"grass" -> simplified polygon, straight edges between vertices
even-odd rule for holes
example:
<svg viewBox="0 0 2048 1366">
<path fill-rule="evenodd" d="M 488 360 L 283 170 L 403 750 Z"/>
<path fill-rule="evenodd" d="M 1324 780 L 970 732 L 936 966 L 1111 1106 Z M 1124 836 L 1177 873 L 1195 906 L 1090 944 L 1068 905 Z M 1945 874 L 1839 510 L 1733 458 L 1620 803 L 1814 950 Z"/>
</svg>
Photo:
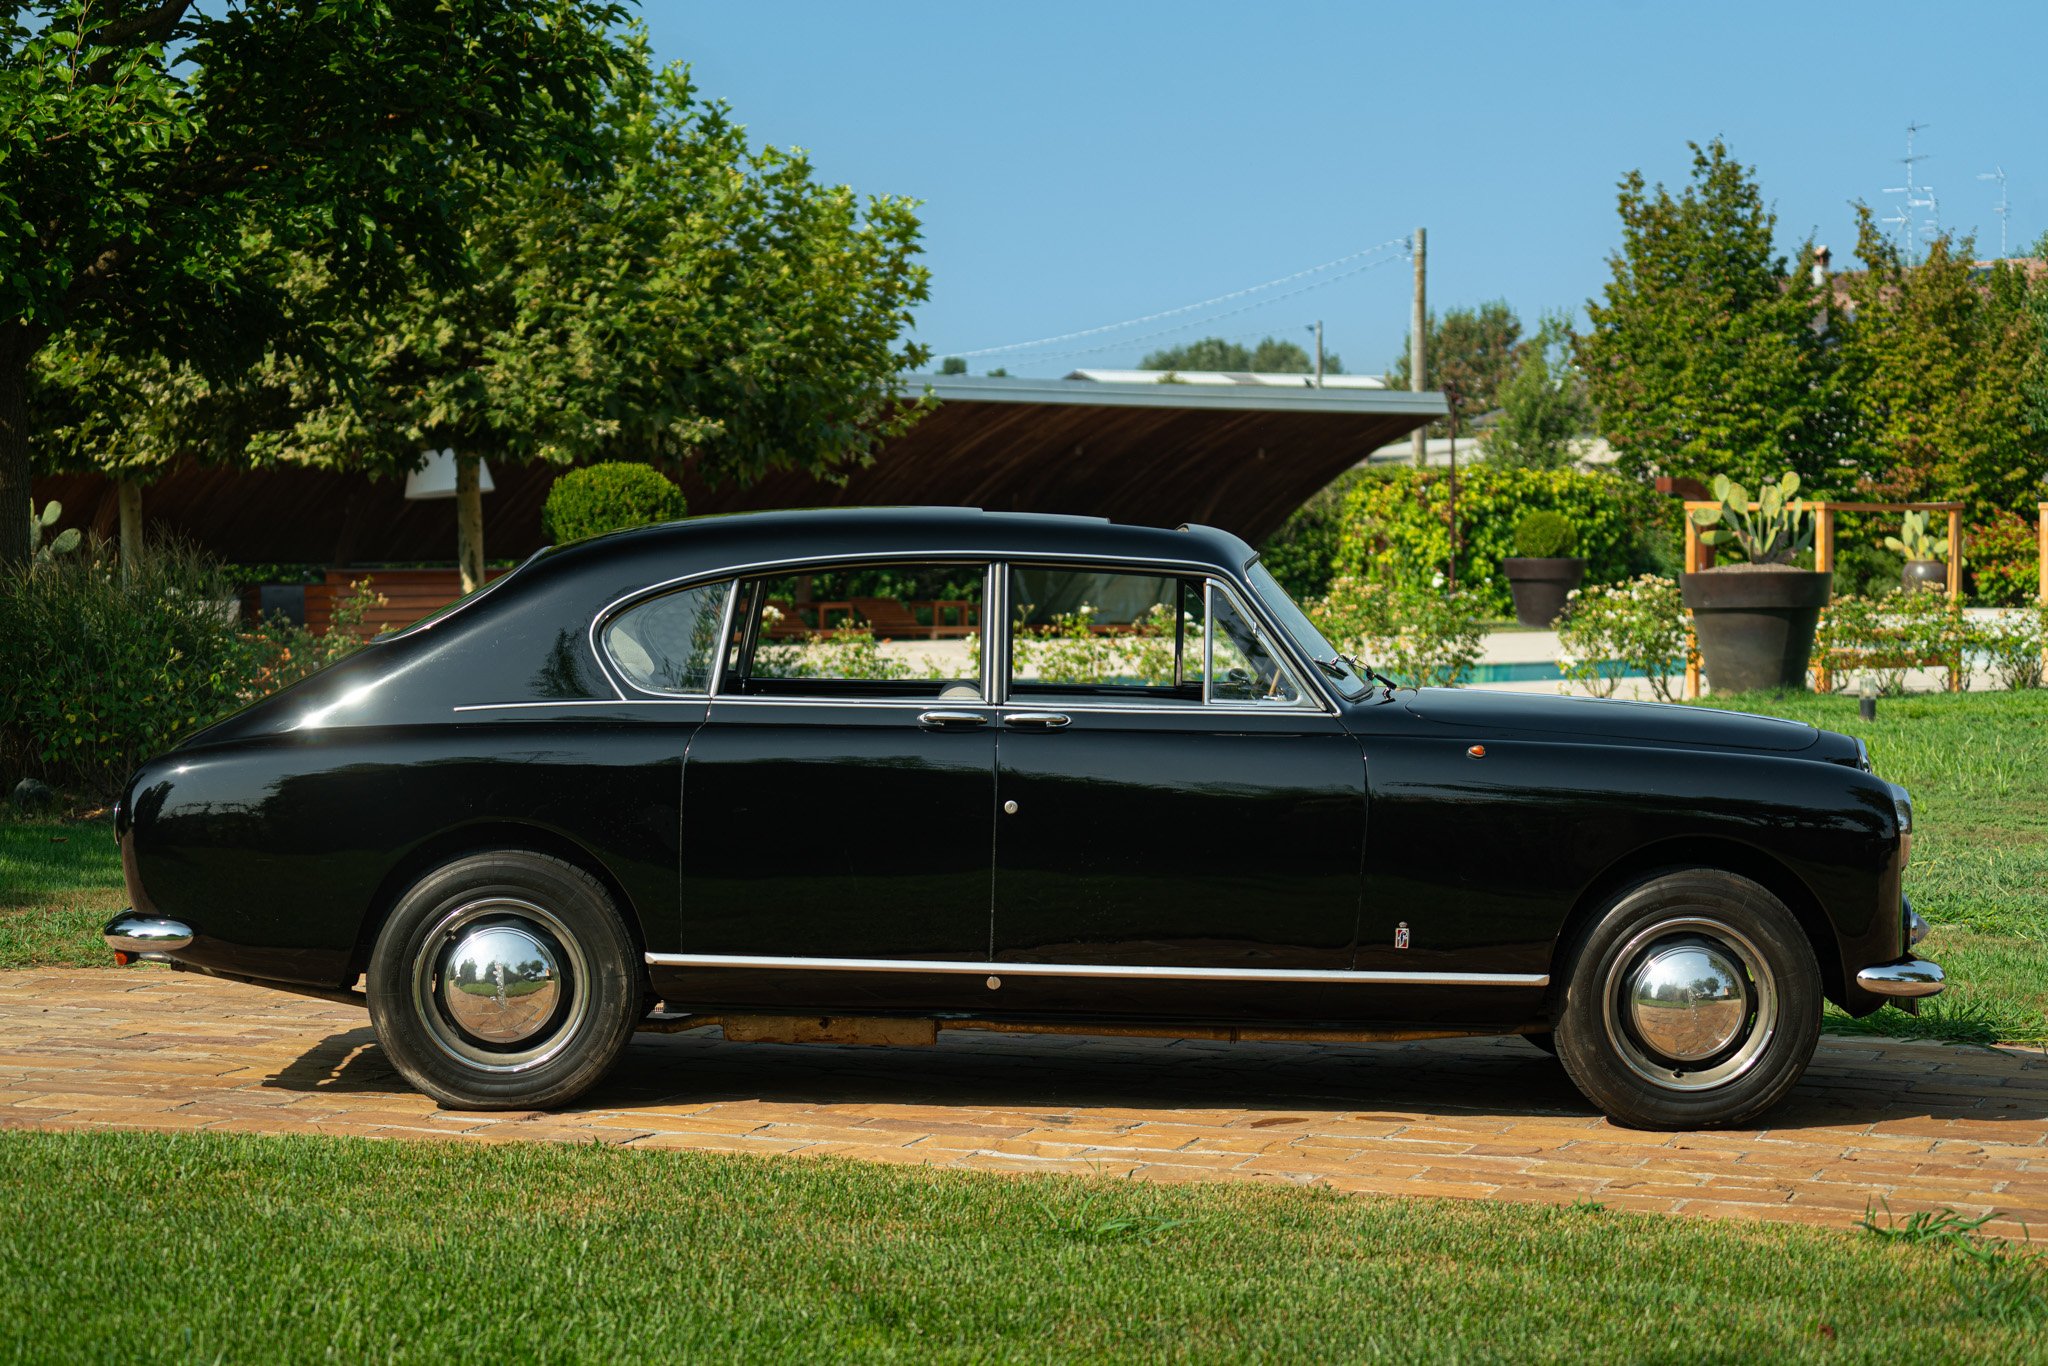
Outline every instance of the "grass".
<svg viewBox="0 0 2048 1366">
<path fill-rule="evenodd" d="M 1962 1041 L 2048 1044 L 2048 690 L 1917 695 L 1879 700 L 1875 722 L 1862 722 L 1854 696 L 1749 695 L 1713 700 L 1714 705 L 1794 718 L 1865 739 L 1878 774 L 1907 787 L 1914 797 L 1916 827 L 1905 890 L 1932 929 L 1920 950 L 1943 965 L 1951 983 L 1943 995 L 1924 1003 L 1918 1017 L 1890 1008 L 1857 1022 L 1830 1011 L 1829 1029 Z"/>
<path fill-rule="evenodd" d="M 87 819 L 0 819 L 0 968 L 112 964 L 99 933 L 109 919 L 126 904 L 118 851 L 108 817 Z"/>
<path fill-rule="evenodd" d="M 1991 1274 L 1964 1236 L 1898 1236 L 1646 1217 L 1587 1208 L 1344 1198 L 1313 1190 L 1225 1184 L 1173 1187 L 1090 1179 L 993 1177 L 850 1163 L 543 1145 L 400 1144 L 320 1137 L 16 1133 L 0 1135 L 0 1346 L 37 1360 L 588 1359 L 1245 1360 L 2041 1360 L 2048 1352 L 2040 1261 L 2022 1254 Z"/>
</svg>

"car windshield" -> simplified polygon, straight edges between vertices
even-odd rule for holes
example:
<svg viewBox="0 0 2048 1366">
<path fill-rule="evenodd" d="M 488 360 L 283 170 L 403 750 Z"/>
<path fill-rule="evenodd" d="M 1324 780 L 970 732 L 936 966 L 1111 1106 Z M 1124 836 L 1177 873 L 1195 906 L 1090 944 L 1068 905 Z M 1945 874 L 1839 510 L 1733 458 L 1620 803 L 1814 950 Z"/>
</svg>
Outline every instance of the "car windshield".
<svg viewBox="0 0 2048 1366">
<path fill-rule="evenodd" d="M 1367 695 L 1369 688 L 1352 665 L 1321 633 L 1262 562 L 1254 560 L 1247 569 L 1254 588 L 1272 615 L 1346 700 L 1358 701 Z"/>
</svg>

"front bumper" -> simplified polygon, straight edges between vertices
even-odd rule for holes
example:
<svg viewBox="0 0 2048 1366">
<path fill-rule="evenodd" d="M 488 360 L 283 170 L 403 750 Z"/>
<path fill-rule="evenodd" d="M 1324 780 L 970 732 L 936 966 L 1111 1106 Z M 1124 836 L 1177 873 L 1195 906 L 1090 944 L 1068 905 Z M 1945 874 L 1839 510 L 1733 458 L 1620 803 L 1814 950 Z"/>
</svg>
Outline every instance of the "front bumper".
<svg viewBox="0 0 2048 1366">
<path fill-rule="evenodd" d="M 131 910 L 125 911 L 106 926 L 103 936 L 120 966 L 138 960 L 169 961 L 172 954 L 189 946 L 194 938 L 192 930 L 183 923 L 160 916 L 137 914 Z"/>
<path fill-rule="evenodd" d="M 1939 994 L 1944 988 L 1944 973 L 1938 964 L 1910 956 L 1896 962 L 1865 967 L 1856 974 L 1856 984 L 1865 991 L 1890 999 L 1916 1000 Z"/>
</svg>

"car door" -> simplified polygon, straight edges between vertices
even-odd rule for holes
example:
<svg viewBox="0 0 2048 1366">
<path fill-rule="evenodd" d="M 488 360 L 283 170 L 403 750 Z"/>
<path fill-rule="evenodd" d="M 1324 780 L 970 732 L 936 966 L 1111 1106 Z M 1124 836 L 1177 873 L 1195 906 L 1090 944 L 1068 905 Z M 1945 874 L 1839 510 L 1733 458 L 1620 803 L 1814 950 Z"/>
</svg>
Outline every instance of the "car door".
<svg viewBox="0 0 2048 1366">
<path fill-rule="evenodd" d="M 1365 819 L 1364 767 L 1360 745 L 1229 585 L 1198 574 L 1018 565 L 1010 575 L 1004 700 L 997 743 L 993 958 L 1031 977 L 1055 978 L 1061 966 L 1085 969 L 1088 991 L 1004 993 L 1020 1003 L 1102 1010 L 1121 1000 L 1134 1010 L 1190 1000 L 1186 992 L 1146 993 L 1148 980 L 1253 979 L 1346 970 L 1354 961 Z"/>
<path fill-rule="evenodd" d="M 980 962 L 987 958 L 995 725 L 982 674 L 978 633 L 987 566 L 978 564 L 866 564 L 741 581 L 724 669 L 704 723 L 692 736 L 684 762 L 680 864 L 681 950 L 668 964 L 755 972 L 703 990 L 725 1000 L 774 998 L 809 1005 L 917 1003 L 843 974 L 865 962 L 884 975 L 909 962 Z"/>
</svg>

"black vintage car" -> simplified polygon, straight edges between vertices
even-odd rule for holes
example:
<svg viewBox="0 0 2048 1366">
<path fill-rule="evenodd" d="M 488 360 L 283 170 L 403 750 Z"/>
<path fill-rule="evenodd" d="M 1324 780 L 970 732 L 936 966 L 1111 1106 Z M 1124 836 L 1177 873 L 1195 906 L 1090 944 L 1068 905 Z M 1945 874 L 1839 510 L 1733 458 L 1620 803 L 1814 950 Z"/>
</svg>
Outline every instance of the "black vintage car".
<svg viewBox="0 0 2048 1366">
<path fill-rule="evenodd" d="M 1742 1123 L 1782 1098 L 1809 1062 L 1826 997 L 1855 1016 L 1941 990 L 1941 970 L 1911 952 L 1923 926 L 1902 895 L 1912 807 L 1854 739 L 1778 719 L 1658 705 L 1389 686 L 1323 640 L 1242 540 L 1212 529 L 939 509 L 768 514 L 681 522 L 546 550 L 475 595 L 196 735 L 134 775 L 116 820 L 132 907 L 106 931 L 116 955 L 367 1005 L 383 1048 L 418 1088 L 451 1107 L 537 1107 L 567 1103 L 603 1077 L 637 1027 L 717 1021 L 732 1038 L 930 1042 L 939 1028 L 1356 1040 L 1515 1033 L 1556 1054 L 1587 1098 L 1620 1122 L 1655 1127 Z"/>
</svg>

